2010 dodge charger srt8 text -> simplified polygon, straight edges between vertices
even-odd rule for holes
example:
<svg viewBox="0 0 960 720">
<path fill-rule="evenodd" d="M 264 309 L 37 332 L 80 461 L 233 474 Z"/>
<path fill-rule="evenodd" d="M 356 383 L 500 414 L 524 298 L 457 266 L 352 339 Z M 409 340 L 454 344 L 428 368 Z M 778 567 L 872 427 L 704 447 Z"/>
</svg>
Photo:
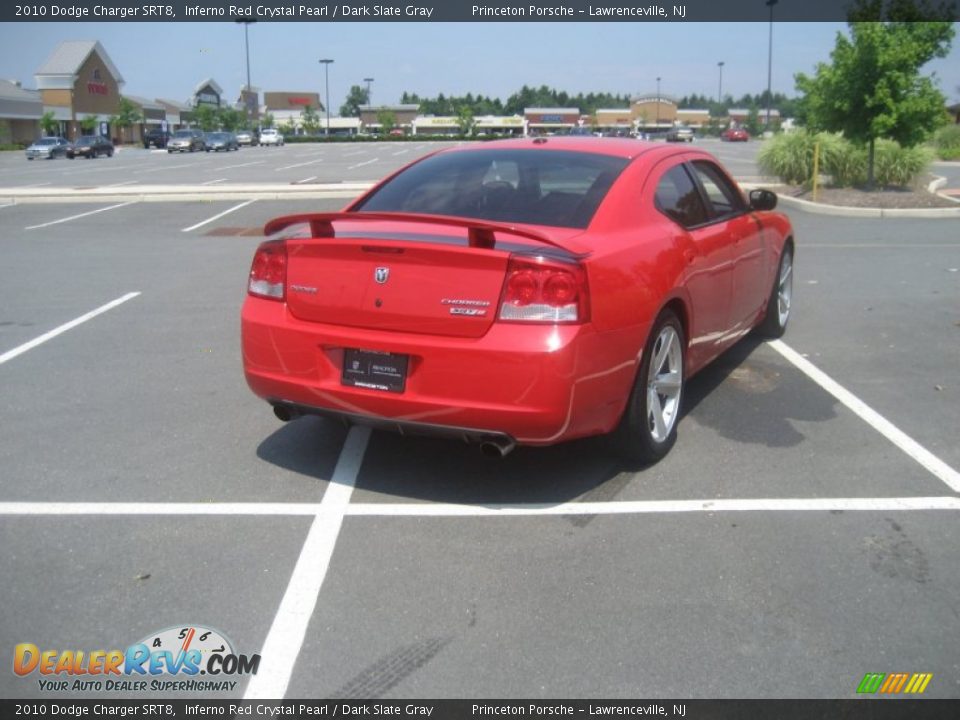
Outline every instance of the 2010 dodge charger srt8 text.
<svg viewBox="0 0 960 720">
<path fill-rule="evenodd" d="M 685 380 L 753 329 L 771 337 L 783 334 L 790 314 L 794 238 L 788 219 L 774 211 L 776 195 L 757 189 L 747 198 L 711 154 L 698 150 L 637 141 L 570 137 L 513 140 L 449 149 L 424 157 L 391 176 L 340 212 L 287 216 L 268 222 L 264 234 L 291 233 L 263 242 L 255 253 L 242 314 L 242 351 L 247 384 L 286 421 L 303 414 L 331 415 L 376 427 L 456 437 L 479 443 L 491 453 L 505 454 L 517 444 L 540 446 L 610 432 L 623 453 L 633 461 L 652 462 L 664 456 L 674 444 Z"/>
</svg>

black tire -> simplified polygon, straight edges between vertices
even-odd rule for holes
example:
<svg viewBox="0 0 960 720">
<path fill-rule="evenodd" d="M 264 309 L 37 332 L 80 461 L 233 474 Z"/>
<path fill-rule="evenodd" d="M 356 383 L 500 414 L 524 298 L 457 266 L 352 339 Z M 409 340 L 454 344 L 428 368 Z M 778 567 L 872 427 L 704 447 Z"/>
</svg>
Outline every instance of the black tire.
<svg viewBox="0 0 960 720">
<path fill-rule="evenodd" d="M 644 349 L 641 364 L 620 423 L 612 436 L 616 450 L 623 458 L 632 464 L 648 465 L 657 462 L 667 454 L 675 443 L 685 381 L 686 342 L 682 325 L 677 317 L 671 310 L 667 309 L 660 314 L 654 324 Z M 662 348 L 664 342 L 669 343 L 668 351 L 661 361 L 659 370 L 668 367 L 669 374 L 660 374 L 658 378 L 670 378 L 672 384 L 678 376 L 679 385 L 665 392 L 676 394 L 668 396 L 660 393 L 653 388 L 651 378 L 651 364 Z M 649 401 L 651 391 L 656 393 L 661 422 L 659 427 L 652 417 L 657 408 L 651 412 Z M 665 415 L 669 415 L 667 425 L 663 424 Z"/>
<path fill-rule="evenodd" d="M 756 329 L 757 334 L 767 338 L 778 338 L 784 336 L 791 312 L 792 295 L 793 249 L 792 244 L 786 243 L 772 285 L 765 312 L 762 320 Z"/>
</svg>

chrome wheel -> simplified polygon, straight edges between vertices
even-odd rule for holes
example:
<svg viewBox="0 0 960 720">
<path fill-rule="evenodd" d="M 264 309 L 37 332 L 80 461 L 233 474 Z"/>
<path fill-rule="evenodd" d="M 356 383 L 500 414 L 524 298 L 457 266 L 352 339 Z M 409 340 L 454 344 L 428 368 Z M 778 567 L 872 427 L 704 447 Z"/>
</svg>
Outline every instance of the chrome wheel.
<svg viewBox="0 0 960 720">
<path fill-rule="evenodd" d="M 792 254 L 787 248 L 784 253 L 781 264 L 778 282 L 777 297 L 777 302 L 778 320 L 781 327 L 785 327 L 789 318 L 792 296 Z"/>
<path fill-rule="evenodd" d="M 665 325 L 661 330 L 653 346 L 647 380 L 647 426 L 651 437 L 655 442 L 662 443 L 669 437 L 677 420 L 683 383 L 682 352 L 680 337 L 672 325 Z"/>
</svg>

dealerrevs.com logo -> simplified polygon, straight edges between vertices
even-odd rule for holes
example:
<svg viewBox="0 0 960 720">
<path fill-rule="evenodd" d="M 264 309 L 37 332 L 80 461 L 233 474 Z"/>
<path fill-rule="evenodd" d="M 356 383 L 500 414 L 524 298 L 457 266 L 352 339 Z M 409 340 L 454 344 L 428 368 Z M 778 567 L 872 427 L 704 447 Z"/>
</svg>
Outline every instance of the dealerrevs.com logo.
<svg viewBox="0 0 960 720">
<path fill-rule="evenodd" d="M 125 649 L 101 650 L 43 649 L 32 643 L 20 643 L 14 647 L 13 672 L 20 677 L 36 677 L 41 691 L 96 691 L 119 692 L 160 691 L 164 692 L 191 691 L 233 691 L 238 683 L 234 677 L 258 673 L 260 654 L 245 655 L 236 653 L 231 642 L 220 632 L 210 628 L 194 625 L 171 627 L 150 635 Z"/>
</svg>

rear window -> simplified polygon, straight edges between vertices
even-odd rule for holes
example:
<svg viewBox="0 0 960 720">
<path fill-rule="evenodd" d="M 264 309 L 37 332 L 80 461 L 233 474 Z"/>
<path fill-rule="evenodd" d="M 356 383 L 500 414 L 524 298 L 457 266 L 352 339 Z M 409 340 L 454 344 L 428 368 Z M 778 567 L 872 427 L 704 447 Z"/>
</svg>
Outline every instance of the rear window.
<svg viewBox="0 0 960 720">
<path fill-rule="evenodd" d="M 453 152 L 430 157 L 414 165 L 389 181 L 355 209 L 373 212 L 405 212 L 473 218 L 494 221 L 576 228 L 586 228 L 613 183 L 629 162 L 623 158 L 569 151 L 510 149 Z"/>
<path fill-rule="evenodd" d="M 190 138 L 195 135 L 195 131 L 189 130 L 180 130 L 175 133 L 173 137 L 178 138 Z"/>
</svg>

